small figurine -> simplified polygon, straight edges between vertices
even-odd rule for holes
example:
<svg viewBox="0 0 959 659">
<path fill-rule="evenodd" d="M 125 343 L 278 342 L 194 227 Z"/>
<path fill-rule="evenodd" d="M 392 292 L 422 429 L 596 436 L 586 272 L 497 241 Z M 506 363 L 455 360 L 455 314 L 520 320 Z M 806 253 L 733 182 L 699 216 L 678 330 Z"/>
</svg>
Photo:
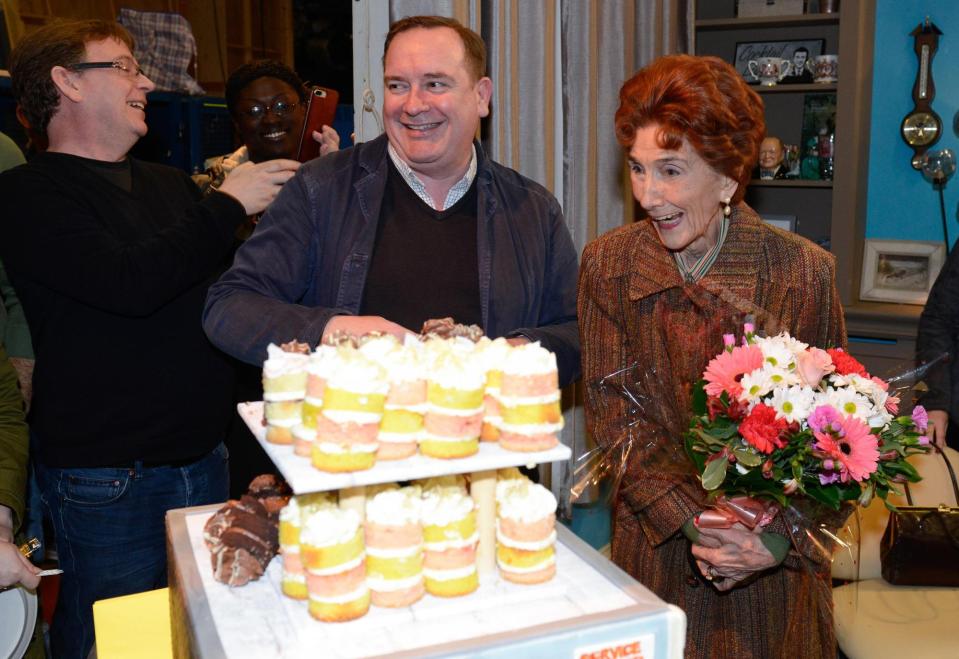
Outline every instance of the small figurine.
<svg viewBox="0 0 959 659">
<path fill-rule="evenodd" d="M 762 180 L 778 180 L 785 179 L 788 173 L 788 169 L 784 164 L 784 158 L 785 154 L 782 141 L 778 137 L 772 136 L 768 136 L 761 142 L 759 156 L 759 165 L 758 178 Z"/>
</svg>

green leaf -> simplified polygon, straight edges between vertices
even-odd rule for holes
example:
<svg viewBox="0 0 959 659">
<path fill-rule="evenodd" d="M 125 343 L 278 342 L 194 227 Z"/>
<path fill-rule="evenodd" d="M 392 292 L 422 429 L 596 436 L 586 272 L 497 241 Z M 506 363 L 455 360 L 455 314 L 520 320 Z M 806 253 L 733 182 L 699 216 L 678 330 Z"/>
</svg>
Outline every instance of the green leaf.
<svg viewBox="0 0 959 659">
<path fill-rule="evenodd" d="M 725 442 L 721 440 L 700 428 L 696 428 L 691 431 L 697 436 L 708 446 L 712 448 L 721 448 L 725 446 Z"/>
<path fill-rule="evenodd" d="M 706 405 L 707 396 L 704 388 L 706 383 L 705 380 L 700 380 L 694 385 L 692 395 L 692 410 L 694 415 L 700 416 L 706 414 L 707 410 Z"/>
<path fill-rule="evenodd" d="M 706 465 L 701 477 L 703 486 L 707 491 L 716 489 L 720 487 L 725 479 L 728 465 L 728 458 L 724 456 L 723 457 L 713 460 Z"/>
<path fill-rule="evenodd" d="M 834 485 L 819 485 L 807 487 L 806 492 L 812 498 L 838 511 L 840 507 L 840 495 L 839 488 Z"/>
<path fill-rule="evenodd" d="M 738 461 L 743 464 L 743 466 L 752 468 L 760 466 L 763 462 L 763 457 L 758 454 L 752 448 L 736 447 L 733 449 L 733 453 Z"/>
</svg>

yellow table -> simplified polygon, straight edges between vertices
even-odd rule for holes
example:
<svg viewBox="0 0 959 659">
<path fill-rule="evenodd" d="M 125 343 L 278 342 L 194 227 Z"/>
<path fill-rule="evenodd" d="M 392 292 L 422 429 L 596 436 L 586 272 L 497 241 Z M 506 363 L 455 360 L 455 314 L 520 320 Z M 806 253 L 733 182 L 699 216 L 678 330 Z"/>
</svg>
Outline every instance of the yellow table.
<svg viewBox="0 0 959 659">
<path fill-rule="evenodd" d="M 96 641 L 96 650 L 98 659 L 130 658 L 155 659 L 173 658 L 170 619 L 169 588 L 155 590 L 98 601 L 93 606 Z"/>
</svg>

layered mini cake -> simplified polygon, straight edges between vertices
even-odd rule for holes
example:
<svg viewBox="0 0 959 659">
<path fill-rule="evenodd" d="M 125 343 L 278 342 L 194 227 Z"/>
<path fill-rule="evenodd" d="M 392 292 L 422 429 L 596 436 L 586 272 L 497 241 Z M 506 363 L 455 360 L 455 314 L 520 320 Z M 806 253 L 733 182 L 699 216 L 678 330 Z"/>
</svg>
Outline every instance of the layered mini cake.
<svg viewBox="0 0 959 659">
<path fill-rule="evenodd" d="M 485 413 L 480 437 L 481 441 L 498 441 L 500 434 L 499 426 L 502 420 L 499 399 L 501 392 L 504 365 L 508 360 L 512 347 L 505 338 L 498 338 L 494 340 L 483 338 L 477 344 L 477 349 L 486 367 L 486 380 L 484 396 Z"/>
<path fill-rule="evenodd" d="M 374 605 L 385 607 L 402 607 L 410 605 L 419 600 L 425 592 L 423 576 L 423 529 L 421 521 L 421 494 L 418 487 L 406 487 L 401 489 L 385 490 L 367 500 L 365 530 L 367 561 L 367 581 Z"/>
<path fill-rule="evenodd" d="M 427 389 L 418 344 L 399 346 L 382 356 L 382 363 L 386 370 L 389 388 L 378 436 L 379 446 L 377 458 L 387 460 L 406 458 L 416 453 L 419 439 L 423 432 L 424 423 L 423 418 L 426 405 Z"/>
<path fill-rule="evenodd" d="M 294 448 L 294 454 L 306 457 L 310 457 L 312 453 L 312 448 L 316 439 L 317 432 L 315 427 L 309 427 L 301 423 L 292 428 L 292 432 Z"/>
<path fill-rule="evenodd" d="M 326 383 L 331 372 L 338 367 L 337 348 L 331 345 L 321 344 L 309 357 L 308 363 L 306 368 L 307 376 L 305 397 L 302 410 L 302 424 L 315 430 L 318 416 L 322 410 L 322 406 Z"/>
<path fill-rule="evenodd" d="M 308 356 L 299 351 L 288 351 L 271 343 L 268 348 L 268 357 L 263 366 L 262 379 L 264 395 L 264 414 L 267 424 L 266 439 L 270 442 L 280 444 L 293 444 L 292 428 L 301 422 L 302 406 L 306 391 L 306 370 Z M 295 348 L 307 344 L 283 344 Z"/>
<path fill-rule="evenodd" d="M 460 493 L 465 496 L 469 493 L 466 477 L 462 474 L 448 474 L 414 481 L 414 485 L 419 487 L 424 497 L 432 495 L 441 496 L 445 494 Z"/>
<path fill-rule="evenodd" d="M 282 592 L 291 598 L 305 600 L 308 596 L 305 571 L 300 556 L 300 532 L 303 520 L 319 510 L 336 508 L 335 493 L 322 492 L 291 497 L 286 506 L 279 513 L 279 537 L 280 551 L 283 557 Z"/>
<path fill-rule="evenodd" d="M 318 469 L 331 472 L 344 472 L 368 469 L 373 466 L 378 446 L 377 437 L 382 416 L 388 387 L 383 369 L 354 348 L 339 347 L 338 352 L 340 367 L 331 373 L 325 386 L 322 410 L 317 419 L 317 437 L 312 449 L 312 464 Z"/>
<path fill-rule="evenodd" d="M 305 568 L 309 601 L 309 612 L 314 618 L 329 622 L 340 622 L 354 619 L 366 614 L 370 604 L 370 594 L 366 581 L 366 570 L 363 531 L 359 516 L 355 511 L 336 508 L 324 508 L 313 513 L 304 520 L 300 533 L 300 558 Z"/>
<path fill-rule="evenodd" d="M 505 449 L 530 452 L 550 449 L 558 444 L 557 432 L 563 427 L 556 359 L 553 353 L 534 342 L 513 348 L 508 361 L 504 364 L 501 392 L 499 399 L 501 415 L 499 444 Z"/>
<path fill-rule="evenodd" d="M 426 591 L 435 596 L 450 597 L 465 595 L 475 591 L 479 583 L 476 565 L 476 548 L 478 540 L 474 502 L 468 495 L 457 491 L 426 494 L 423 499 L 422 514 L 425 541 L 424 572 Z"/>
<path fill-rule="evenodd" d="M 425 455 L 438 458 L 462 458 L 475 454 L 478 450 L 484 412 L 484 396 L 486 376 L 482 366 L 472 353 L 456 350 L 454 340 L 449 350 L 436 356 L 429 366 L 427 385 L 427 410 L 424 420 L 424 432 L 420 442 L 420 451 Z"/>
<path fill-rule="evenodd" d="M 557 503 L 552 493 L 541 485 L 514 479 L 501 482 L 504 487 L 497 486 L 497 564 L 501 576 L 508 581 L 525 584 L 541 583 L 552 578 L 556 573 L 555 552 L 555 514 Z"/>
</svg>

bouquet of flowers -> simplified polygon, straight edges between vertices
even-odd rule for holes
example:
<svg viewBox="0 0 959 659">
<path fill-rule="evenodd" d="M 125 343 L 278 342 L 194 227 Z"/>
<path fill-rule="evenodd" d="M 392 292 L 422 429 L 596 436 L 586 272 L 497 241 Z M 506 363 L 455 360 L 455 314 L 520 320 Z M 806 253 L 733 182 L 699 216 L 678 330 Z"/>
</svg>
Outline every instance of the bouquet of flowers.
<svg viewBox="0 0 959 659">
<path fill-rule="evenodd" d="M 865 507 L 875 495 L 884 500 L 897 483 L 919 481 L 919 475 L 907 460 L 908 456 L 928 450 L 926 410 L 917 405 L 910 416 L 896 416 L 900 400 L 889 392 L 889 383 L 869 375 L 861 363 L 843 350 L 813 348 L 784 333 L 773 337 L 758 337 L 748 323 L 740 346 L 733 335 L 724 335 L 725 350 L 710 361 L 693 396 L 693 417 L 685 437 L 686 451 L 699 470 L 703 487 L 717 499 L 718 518 L 712 525 L 741 521 L 752 527 L 766 524 L 775 514 L 776 505 L 786 509 L 791 497 L 805 496 L 837 511 L 844 502 L 856 501 Z"/>
</svg>

